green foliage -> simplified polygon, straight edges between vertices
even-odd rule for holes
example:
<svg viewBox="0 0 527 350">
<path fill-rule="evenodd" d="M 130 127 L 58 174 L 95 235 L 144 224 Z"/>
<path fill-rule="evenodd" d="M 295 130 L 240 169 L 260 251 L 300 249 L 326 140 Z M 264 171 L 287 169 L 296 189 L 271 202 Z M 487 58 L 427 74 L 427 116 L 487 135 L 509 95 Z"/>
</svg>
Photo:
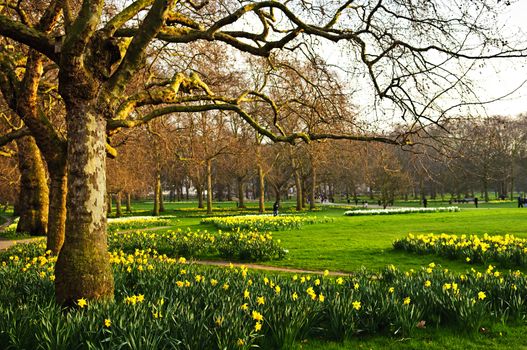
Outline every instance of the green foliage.
<svg viewBox="0 0 527 350">
<path fill-rule="evenodd" d="M 484 273 L 469 271 L 464 274 L 456 274 L 434 265 L 414 271 L 403 272 L 392 266 L 375 273 L 363 269 L 350 277 L 332 277 L 326 275 L 263 276 L 251 273 L 245 268 L 207 268 L 190 264 L 152 252 L 137 251 L 131 254 L 116 250 L 108 256 L 115 272 L 115 302 L 101 302 L 79 299 L 75 309 L 63 309 L 54 303 L 53 269 L 56 259 L 46 254 L 33 258 L 28 244 L 18 255 L 12 255 L 0 265 L 0 347 L 71 349 L 79 348 L 192 349 L 225 349 L 248 348 L 257 345 L 263 348 L 292 349 L 298 341 L 310 336 L 326 339 L 352 339 L 358 335 L 388 334 L 405 337 L 423 331 L 417 326 L 425 321 L 428 327 L 455 326 L 472 333 L 499 323 L 522 320 L 527 316 L 527 306 L 522 302 L 527 296 L 527 276 L 520 272 L 498 273 L 491 267 Z"/>
<path fill-rule="evenodd" d="M 109 235 L 108 241 L 110 250 L 121 250 L 131 253 L 137 250 L 154 249 L 161 254 L 166 254 L 173 257 L 178 256 L 195 257 L 219 257 L 231 260 L 262 261 L 285 258 L 286 252 L 281 246 L 280 240 L 274 240 L 270 234 L 264 234 L 256 232 L 235 232 L 225 233 L 221 231 L 210 233 L 206 231 L 196 231 L 179 229 L 165 232 L 140 232 L 114 233 Z"/>
</svg>

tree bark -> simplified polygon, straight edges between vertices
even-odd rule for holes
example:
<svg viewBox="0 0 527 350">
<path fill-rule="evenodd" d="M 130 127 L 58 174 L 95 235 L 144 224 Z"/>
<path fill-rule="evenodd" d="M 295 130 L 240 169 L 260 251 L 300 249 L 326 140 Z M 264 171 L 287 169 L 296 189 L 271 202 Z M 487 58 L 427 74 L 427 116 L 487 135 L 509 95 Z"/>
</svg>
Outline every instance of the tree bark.
<svg viewBox="0 0 527 350">
<path fill-rule="evenodd" d="M 258 170 L 259 192 L 259 213 L 264 213 L 265 211 L 265 175 L 263 169 L 263 168 L 260 163 L 257 166 Z"/>
<path fill-rule="evenodd" d="M 153 213 L 151 213 L 155 216 L 159 216 L 160 212 L 160 199 L 161 185 L 161 181 L 159 172 L 157 172 L 155 181 L 154 190 L 154 204 Z"/>
<path fill-rule="evenodd" d="M 245 197 L 244 182 L 242 178 L 238 177 L 237 179 L 238 199 L 238 207 L 241 208 L 246 208 L 244 198 Z"/>
<path fill-rule="evenodd" d="M 106 186 L 106 119 L 86 100 L 70 96 L 66 101 L 67 116 L 68 150 L 68 182 L 66 234 L 64 243 L 57 260 L 55 272 L 56 279 L 55 286 L 56 298 L 59 303 L 70 306 L 75 304 L 79 298 L 95 299 L 106 298 L 113 298 L 114 286 L 112 270 L 108 259 L 105 204 Z M 64 91 L 64 84 L 62 94 L 68 96 L 65 92 L 82 90 L 80 85 L 73 81 L 70 86 L 65 87 L 70 91 Z"/>
<path fill-rule="evenodd" d="M 232 199 L 232 190 L 230 182 L 228 185 L 227 183 L 226 190 L 226 196 L 227 201 L 232 201 L 233 197 Z"/>
<path fill-rule="evenodd" d="M 207 213 L 210 214 L 212 213 L 212 160 L 208 159 L 206 163 L 207 167 L 206 166 L 207 174 Z"/>
<path fill-rule="evenodd" d="M 309 206 L 310 210 L 312 210 L 316 208 L 315 199 L 315 193 L 317 177 L 316 174 L 316 169 L 313 165 L 312 167 L 311 176 L 311 184 L 309 192 Z"/>
<path fill-rule="evenodd" d="M 46 174 L 45 169 L 40 152 L 33 137 L 28 136 L 20 139 L 16 142 L 18 149 L 18 165 L 21 176 L 20 181 L 19 205 L 20 217 L 16 230 L 18 232 L 26 232 L 33 236 L 46 235 L 47 231 L 49 200 L 49 191 L 46 179 Z"/>
<path fill-rule="evenodd" d="M 127 213 L 131 213 L 132 212 L 131 205 L 131 195 L 128 191 L 126 194 L 126 209 Z"/>
<path fill-rule="evenodd" d="M 198 203 L 198 208 L 202 209 L 204 208 L 203 197 L 203 190 L 201 185 L 197 185 L 196 188 L 197 197 Z"/>
<path fill-rule="evenodd" d="M 162 185 L 161 178 L 159 178 L 159 212 L 165 212 L 164 199 L 163 193 L 163 189 Z"/>
<path fill-rule="evenodd" d="M 116 208 L 116 217 L 118 217 L 118 218 L 122 216 L 121 199 L 121 193 L 120 191 L 115 194 Z"/>
<path fill-rule="evenodd" d="M 302 209 L 302 188 L 301 183 L 300 176 L 297 169 L 295 169 L 294 172 L 295 183 L 296 193 L 296 209 L 297 211 L 301 211 Z"/>
<path fill-rule="evenodd" d="M 53 164 L 48 163 L 48 169 L 50 176 L 50 195 L 49 206 L 48 227 L 47 250 L 51 250 L 55 256 L 60 252 L 62 246 L 65 238 L 66 214 L 67 179 L 67 170 L 65 159 L 63 163 Z"/>
<path fill-rule="evenodd" d="M 112 195 L 111 193 L 107 193 L 106 200 L 107 200 L 107 204 L 106 208 L 107 212 L 107 216 L 110 216 L 112 213 L 112 209 L 113 205 L 112 200 Z"/>
</svg>

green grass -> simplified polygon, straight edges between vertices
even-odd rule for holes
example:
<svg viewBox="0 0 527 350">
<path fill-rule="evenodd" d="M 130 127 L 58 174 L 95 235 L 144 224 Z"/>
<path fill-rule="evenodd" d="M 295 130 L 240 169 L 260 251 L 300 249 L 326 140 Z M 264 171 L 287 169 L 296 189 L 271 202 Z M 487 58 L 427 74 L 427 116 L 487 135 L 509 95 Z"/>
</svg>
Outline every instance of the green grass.
<svg viewBox="0 0 527 350">
<path fill-rule="evenodd" d="M 527 238 L 527 228 L 525 224 L 527 209 L 507 208 L 512 202 L 491 203 L 495 208 L 482 208 L 476 209 L 471 205 L 457 213 L 439 213 L 349 217 L 343 216 L 345 209 L 334 206 L 321 206 L 322 210 L 312 213 L 308 212 L 302 214 L 331 217 L 333 222 L 305 225 L 302 229 L 275 232 L 274 237 L 281 240 L 284 248 L 290 250 L 287 258 L 280 261 L 270 261 L 266 265 L 314 270 L 325 270 L 351 272 L 361 268 L 378 269 L 390 264 L 394 264 L 403 270 L 426 265 L 432 261 L 455 271 L 463 271 L 473 266 L 464 263 L 435 256 L 411 254 L 392 249 L 392 242 L 405 236 L 409 233 L 504 234 L 508 233 Z M 197 209 L 197 202 L 177 202 L 165 203 L 167 215 L 178 215 L 180 221 L 177 227 L 196 229 L 206 229 L 212 232 L 218 230 L 212 225 L 199 224 L 200 218 L 196 214 L 205 215 L 205 211 Z M 152 203 L 134 203 L 134 215 L 149 215 Z M 232 202 L 214 203 L 215 211 L 236 210 L 236 205 Z M 254 213 L 257 209 L 257 203 L 251 201 L 248 205 L 247 213 Z M 287 212 L 293 206 L 293 202 L 284 202 L 282 212 Z M 269 202 L 265 206 L 270 209 L 273 203 Z M 196 207 L 195 211 L 188 210 Z"/>
<path fill-rule="evenodd" d="M 290 249 L 287 260 L 269 263 L 274 265 L 321 270 L 326 269 L 350 272 L 362 267 L 377 269 L 392 263 L 403 269 L 415 268 L 433 261 L 451 269 L 465 270 L 470 265 L 437 257 L 403 253 L 392 249 L 392 243 L 395 239 L 403 237 L 410 233 L 501 234 L 510 233 L 522 237 L 527 237 L 527 229 L 524 223 L 527 216 L 527 210 L 515 209 L 488 209 L 468 210 L 452 213 L 408 214 L 400 215 L 343 217 L 343 210 L 332 209 L 315 214 L 333 216 L 334 222 L 310 225 L 294 231 L 278 232 L 274 234 L 275 239 L 281 239 L 285 249 Z"/>
<path fill-rule="evenodd" d="M 362 349 L 366 350 L 373 349 L 383 349 L 406 350 L 411 349 L 420 350 L 424 349 L 431 350 L 441 350 L 445 349 L 454 350 L 461 350 L 484 349 L 492 350 L 505 349 L 527 349 L 527 338 L 525 335 L 524 325 L 507 326 L 497 325 L 491 330 L 485 333 L 468 334 L 458 330 L 452 329 L 429 329 L 419 330 L 415 332 L 413 338 L 404 338 L 380 336 L 362 338 L 358 337 L 351 341 L 347 341 L 342 343 L 313 340 L 310 339 L 298 344 L 297 349 L 308 350 L 329 350 Z"/>
<path fill-rule="evenodd" d="M 514 201 L 493 203 L 480 203 L 480 208 L 476 209 L 473 204 L 455 204 L 463 209 L 457 213 L 407 214 L 401 215 L 344 217 L 344 208 L 324 206 L 322 211 L 304 214 L 331 217 L 334 222 L 305 225 L 299 230 L 274 232 L 275 239 L 280 239 L 284 248 L 290 250 L 286 260 L 267 262 L 268 265 L 314 270 L 323 270 L 352 272 L 362 267 L 375 270 L 392 263 L 402 270 L 414 269 L 432 262 L 455 271 L 464 271 L 473 267 L 483 270 L 483 266 L 471 265 L 434 256 L 420 255 L 396 251 L 392 247 L 392 241 L 412 233 L 499 234 L 509 233 L 527 239 L 527 208 L 518 209 Z M 298 349 L 316 350 L 321 349 L 455 349 L 527 349 L 527 338 L 524 334 L 525 325 L 496 325 L 487 333 L 468 334 L 456 329 L 433 329 L 417 330 L 411 339 L 401 339 L 397 337 L 378 336 L 365 338 L 359 338 L 343 343 L 336 343 L 311 339 L 298 344 Z M 181 209 L 196 208 L 196 202 L 181 202 L 179 203 L 165 203 L 167 215 L 176 215 L 180 218 L 177 227 L 196 229 L 206 229 L 212 232 L 216 231 L 213 225 L 200 225 L 198 214 L 205 214 L 203 210 L 190 211 Z M 152 208 L 152 203 L 133 203 L 134 215 L 150 215 Z M 236 204 L 232 202 L 214 203 L 218 211 L 236 210 Z M 257 203 L 249 202 L 247 213 L 254 213 L 257 209 Z M 449 203 L 429 200 L 429 206 L 445 206 Z M 419 206 L 418 201 L 397 203 L 401 206 Z M 284 202 L 282 213 L 292 206 L 293 202 Z M 270 212 L 272 202 L 265 204 Z"/>
</svg>

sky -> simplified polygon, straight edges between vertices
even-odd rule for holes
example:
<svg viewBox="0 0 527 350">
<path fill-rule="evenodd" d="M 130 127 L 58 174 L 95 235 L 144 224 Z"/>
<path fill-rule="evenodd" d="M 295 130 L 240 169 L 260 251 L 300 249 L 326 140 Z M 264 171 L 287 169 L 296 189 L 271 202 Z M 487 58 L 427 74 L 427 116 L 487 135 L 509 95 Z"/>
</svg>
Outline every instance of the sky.
<svg viewBox="0 0 527 350">
<path fill-rule="evenodd" d="M 490 98 L 502 96 L 507 93 L 517 89 L 517 91 L 499 101 L 490 104 L 486 106 L 487 112 L 491 115 L 499 114 L 504 115 L 516 115 L 527 111 L 527 58 L 512 61 L 508 60 L 488 62 L 489 68 L 478 73 L 481 78 L 480 84 L 482 94 L 487 94 Z M 502 20 L 511 31 L 515 33 L 519 29 L 523 31 L 524 35 L 527 35 L 527 23 L 526 19 L 527 11 L 527 0 L 520 0 L 510 6 L 506 14 L 502 16 Z M 524 37 L 525 46 L 527 46 L 527 36 Z"/>
<path fill-rule="evenodd" d="M 481 105 L 476 105 L 452 112 L 457 113 L 484 116 L 498 115 L 515 116 L 521 113 L 527 113 L 527 57 L 516 59 L 496 59 L 490 60 L 471 72 L 470 77 L 476 95 L 481 102 L 494 101 Z M 524 47 L 527 47 L 527 0 L 518 0 L 507 7 L 505 12 L 501 15 L 496 23 L 497 28 L 503 28 L 502 33 L 506 36 L 518 38 L 522 38 Z M 354 100 L 357 105 L 359 112 L 370 114 L 367 119 L 372 118 L 371 106 L 383 104 L 372 99 L 370 91 L 358 91 Z M 325 58 L 337 65 L 346 60 L 338 53 L 339 49 L 325 51 Z M 395 111 L 388 106 L 385 110 L 387 119 L 391 118 L 390 111 Z M 383 119 L 381 115 L 373 118 Z M 357 86 L 362 83 L 356 82 Z M 524 34 L 519 35 L 520 31 Z"/>
</svg>

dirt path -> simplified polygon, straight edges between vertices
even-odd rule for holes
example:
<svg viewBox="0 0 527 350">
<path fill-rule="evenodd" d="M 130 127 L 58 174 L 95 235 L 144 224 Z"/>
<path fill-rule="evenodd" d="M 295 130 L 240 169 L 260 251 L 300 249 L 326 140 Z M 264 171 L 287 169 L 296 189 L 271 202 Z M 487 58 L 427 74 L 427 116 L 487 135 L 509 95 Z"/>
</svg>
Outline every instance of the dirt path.
<svg viewBox="0 0 527 350">
<path fill-rule="evenodd" d="M 27 243 L 43 238 L 41 237 L 34 237 L 36 238 L 32 238 L 17 240 L 11 240 L 3 238 L 0 238 L 0 250 L 4 250 L 9 248 L 14 245 L 20 243 Z"/>
<path fill-rule="evenodd" d="M 14 220 L 11 216 L 7 216 L 0 214 L 0 217 L 4 218 L 7 221 L 4 224 L 0 225 L 0 232 L 1 232 L 10 225 Z"/>
<path fill-rule="evenodd" d="M 154 231 L 168 229 L 174 227 L 175 225 L 173 226 L 160 226 L 148 228 L 137 228 L 135 229 L 121 230 L 115 232 L 122 233 L 127 233 L 139 231 Z"/>
<path fill-rule="evenodd" d="M 232 264 L 233 266 L 238 267 L 244 266 L 250 269 L 268 271 L 283 272 L 292 273 L 307 274 L 322 275 L 325 273 L 322 271 L 318 271 L 290 268 L 261 265 L 250 263 L 243 263 L 237 262 Z M 195 264 L 211 266 L 230 266 L 231 262 L 221 261 L 199 260 L 190 260 Z M 331 272 L 330 270 L 329 275 L 334 276 L 349 276 L 349 273 L 337 272 Z"/>
</svg>

